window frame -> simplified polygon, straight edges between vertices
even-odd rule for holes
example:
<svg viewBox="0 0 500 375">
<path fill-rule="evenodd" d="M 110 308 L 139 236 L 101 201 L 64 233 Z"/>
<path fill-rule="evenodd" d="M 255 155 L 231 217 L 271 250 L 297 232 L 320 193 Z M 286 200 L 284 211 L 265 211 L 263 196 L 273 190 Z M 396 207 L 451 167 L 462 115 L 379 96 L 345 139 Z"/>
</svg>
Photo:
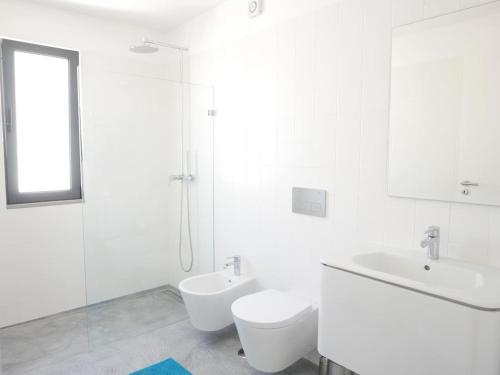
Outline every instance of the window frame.
<svg viewBox="0 0 500 375">
<path fill-rule="evenodd" d="M 79 66 L 79 52 L 7 39 L 0 39 L 0 56 L 1 60 L 0 69 L 0 78 L 2 90 L 2 109 L 4 149 L 5 179 L 7 206 L 30 205 L 70 203 L 83 200 L 81 164 L 81 147 L 78 76 Z M 15 67 L 14 54 L 17 51 L 67 59 L 68 63 L 69 106 L 70 116 L 69 126 L 70 144 L 70 174 L 71 182 L 69 190 L 19 193 L 18 178 L 15 91 Z"/>
</svg>

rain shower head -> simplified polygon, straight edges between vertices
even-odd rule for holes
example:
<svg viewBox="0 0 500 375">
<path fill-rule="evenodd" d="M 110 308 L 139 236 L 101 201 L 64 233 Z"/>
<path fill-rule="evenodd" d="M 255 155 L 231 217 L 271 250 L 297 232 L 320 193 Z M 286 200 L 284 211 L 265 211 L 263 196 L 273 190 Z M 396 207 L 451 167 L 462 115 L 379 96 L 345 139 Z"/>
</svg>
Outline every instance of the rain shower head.
<svg viewBox="0 0 500 375">
<path fill-rule="evenodd" d="M 144 40 L 142 44 L 134 45 L 130 47 L 130 51 L 134 53 L 147 54 L 154 53 L 158 51 L 160 49 L 157 47 L 149 44 L 145 41 Z"/>
<path fill-rule="evenodd" d="M 188 51 L 188 49 L 184 47 L 179 46 L 172 44 L 152 41 L 146 38 L 143 38 L 141 44 L 134 45 L 129 48 L 130 51 L 134 53 L 148 54 L 157 52 L 159 49 L 159 47 L 163 47 L 175 49 L 181 51 Z"/>
</svg>

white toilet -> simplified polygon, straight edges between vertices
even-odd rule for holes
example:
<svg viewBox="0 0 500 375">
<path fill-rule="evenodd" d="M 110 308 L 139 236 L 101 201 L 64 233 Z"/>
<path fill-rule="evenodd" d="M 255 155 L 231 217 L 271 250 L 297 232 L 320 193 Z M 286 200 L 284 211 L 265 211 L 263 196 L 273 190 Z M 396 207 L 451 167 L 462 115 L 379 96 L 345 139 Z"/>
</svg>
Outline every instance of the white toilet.
<svg viewBox="0 0 500 375">
<path fill-rule="evenodd" d="M 240 339 L 249 364 L 256 369 L 263 372 L 280 372 L 315 349 L 317 345 L 318 325 L 318 313 L 317 308 L 312 306 L 311 303 L 286 293 L 275 290 L 267 290 L 261 292 L 242 297 L 235 301 L 231 308 Z"/>
</svg>

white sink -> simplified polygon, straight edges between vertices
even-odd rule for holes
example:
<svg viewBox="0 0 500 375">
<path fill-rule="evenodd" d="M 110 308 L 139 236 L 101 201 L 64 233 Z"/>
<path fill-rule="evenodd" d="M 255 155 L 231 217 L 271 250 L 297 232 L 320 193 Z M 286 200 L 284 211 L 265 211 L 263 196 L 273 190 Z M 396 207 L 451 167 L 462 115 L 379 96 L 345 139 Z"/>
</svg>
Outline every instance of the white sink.
<svg viewBox="0 0 500 375">
<path fill-rule="evenodd" d="M 378 252 L 359 255 L 352 257 L 352 264 L 343 264 L 346 270 L 357 271 L 365 275 L 381 280 L 450 299 L 458 302 L 485 309 L 500 309 L 500 271 L 496 269 L 443 257 L 437 261 L 427 260 L 424 252 L 408 252 L 399 253 L 393 252 Z M 339 267 L 343 266 L 339 263 Z"/>
<path fill-rule="evenodd" d="M 219 330 L 233 323 L 233 316 L 231 310 L 231 306 L 234 301 L 240 297 L 256 292 L 256 287 L 255 278 L 247 276 L 235 276 L 227 271 L 220 271 L 222 272 L 211 273 L 193 277 L 183 280 L 179 285 L 179 289 L 181 293 L 192 324 L 195 328 L 205 331 L 214 331 Z"/>
<path fill-rule="evenodd" d="M 477 374 L 500 375 L 500 270 L 471 263 L 445 258 L 435 261 L 427 260 L 425 252 L 395 251 L 384 250 L 323 260 L 320 307 L 319 352 L 337 363 L 363 375 L 435 375 L 439 374 L 468 375 Z"/>
</svg>

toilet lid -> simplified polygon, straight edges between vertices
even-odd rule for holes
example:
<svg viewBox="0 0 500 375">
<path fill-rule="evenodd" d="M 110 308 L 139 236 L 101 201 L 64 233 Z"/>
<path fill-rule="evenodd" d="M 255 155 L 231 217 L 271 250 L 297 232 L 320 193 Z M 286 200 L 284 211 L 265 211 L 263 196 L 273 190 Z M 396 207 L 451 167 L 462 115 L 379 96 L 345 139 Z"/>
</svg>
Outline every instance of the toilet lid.
<svg viewBox="0 0 500 375">
<path fill-rule="evenodd" d="M 268 290 L 257 293 L 240 298 L 233 303 L 231 308 L 233 315 L 237 318 L 246 322 L 252 326 L 258 328 L 278 328 L 285 327 L 300 319 L 312 310 L 311 304 L 299 298 L 286 293 L 275 290 Z"/>
</svg>

